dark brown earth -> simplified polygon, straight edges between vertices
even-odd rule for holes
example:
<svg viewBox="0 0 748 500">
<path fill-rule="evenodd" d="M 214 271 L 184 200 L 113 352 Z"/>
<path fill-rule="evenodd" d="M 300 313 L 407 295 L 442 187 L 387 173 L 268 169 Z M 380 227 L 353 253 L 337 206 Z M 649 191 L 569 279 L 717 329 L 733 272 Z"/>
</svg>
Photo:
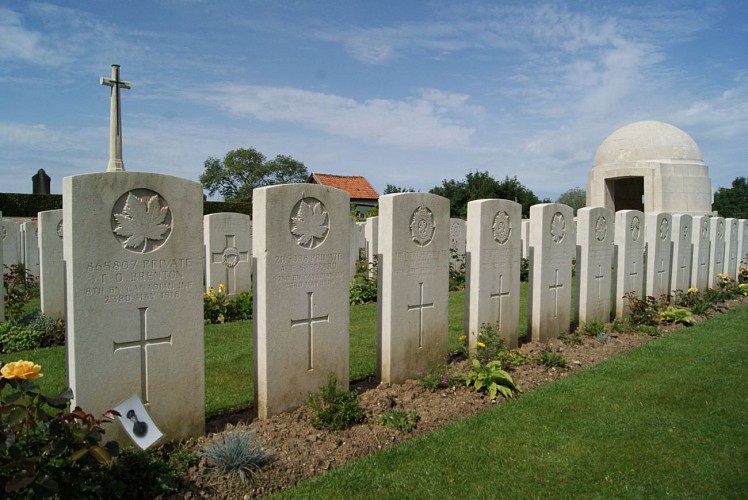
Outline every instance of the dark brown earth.
<svg viewBox="0 0 748 500">
<path fill-rule="evenodd" d="M 317 430 L 310 425 L 311 409 L 305 407 L 261 421 L 252 418 L 250 409 L 207 422 L 208 436 L 184 444 L 196 452 L 201 444 L 215 437 L 215 433 L 236 425 L 249 426 L 266 449 L 274 450 L 269 462 L 256 472 L 253 478 L 243 482 L 236 478 L 209 474 L 204 460 L 188 470 L 189 490 L 180 495 L 186 498 L 250 498 L 275 492 L 364 456 L 369 455 L 466 417 L 482 412 L 504 401 L 500 395 L 494 403 L 485 394 L 476 392 L 462 383 L 433 392 L 421 386 L 416 379 L 400 384 L 382 384 L 366 381 L 350 384 L 360 395 L 360 403 L 366 413 L 366 422 L 347 430 L 337 431 Z M 544 344 L 533 342 L 524 343 L 520 348 L 530 358 L 549 347 L 561 353 L 569 363 L 566 368 L 549 368 L 536 364 L 523 365 L 512 369 L 511 374 L 514 380 L 526 393 L 542 385 L 593 365 L 651 341 L 654 337 L 635 333 L 611 333 L 606 340 L 582 336 L 582 345 L 567 345 L 556 339 Z M 416 429 L 411 432 L 396 431 L 375 423 L 380 414 L 393 408 L 416 409 L 419 418 Z M 468 360 L 455 358 L 448 365 L 449 374 L 465 374 L 468 370 Z M 709 316 L 737 307 L 748 305 L 748 298 L 723 304 L 718 311 L 711 312 Z M 669 334 L 682 326 L 660 325 L 661 334 Z M 696 317 L 700 323 L 708 317 Z"/>
</svg>

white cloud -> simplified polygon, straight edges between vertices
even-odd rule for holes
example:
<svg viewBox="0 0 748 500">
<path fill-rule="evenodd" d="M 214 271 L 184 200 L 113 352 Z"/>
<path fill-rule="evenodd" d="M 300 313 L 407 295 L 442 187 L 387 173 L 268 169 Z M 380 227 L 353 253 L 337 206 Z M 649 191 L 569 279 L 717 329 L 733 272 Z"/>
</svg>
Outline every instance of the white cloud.
<svg viewBox="0 0 748 500">
<path fill-rule="evenodd" d="M 51 48 L 44 41 L 42 33 L 24 27 L 21 15 L 14 11 L 0 7 L 0 61 L 19 61 L 39 65 L 51 65 L 56 66 L 65 62 L 60 57 L 60 52 Z"/>
<path fill-rule="evenodd" d="M 446 148 L 467 146 L 474 131 L 454 117 L 462 113 L 477 113 L 481 109 L 466 106 L 468 95 L 451 93 L 433 89 L 421 89 L 420 97 L 402 100 L 378 99 L 359 101 L 350 98 L 293 88 L 227 84 L 211 86 L 198 92 L 190 91 L 185 95 L 193 99 L 214 103 L 220 108 L 235 115 L 248 117 L 267 122 L 281 122 L 298 124 L 330 134 L 354 138 L 372 143 L 411 147 L 431 147 Z"/>
</svg>

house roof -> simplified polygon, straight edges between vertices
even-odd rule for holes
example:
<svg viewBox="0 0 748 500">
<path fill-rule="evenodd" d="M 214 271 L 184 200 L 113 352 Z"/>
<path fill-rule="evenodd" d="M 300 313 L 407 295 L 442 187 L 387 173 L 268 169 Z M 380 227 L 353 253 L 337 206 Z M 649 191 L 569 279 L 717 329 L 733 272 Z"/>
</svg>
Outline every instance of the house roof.
<svg viewBox="0 0 748 500">
<path fill-rule="evenodd" d="M 361 176 L 346 176 L 317 173 L 312 173 L 307 180 L 308 183 L 315 183 L 326 186 L 337 188 L 348 192 L 352 199 L 365 199 L 378 200 L 379 195 L 365 178 Z"/>
</svg>

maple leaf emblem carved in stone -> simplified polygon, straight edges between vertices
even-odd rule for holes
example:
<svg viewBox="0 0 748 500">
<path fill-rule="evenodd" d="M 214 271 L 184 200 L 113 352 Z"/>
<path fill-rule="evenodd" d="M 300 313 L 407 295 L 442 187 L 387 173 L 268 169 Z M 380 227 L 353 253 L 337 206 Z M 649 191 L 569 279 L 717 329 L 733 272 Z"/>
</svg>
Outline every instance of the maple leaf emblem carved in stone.
<svg viewBox="0 0 748 500">
<path fill-rule="evenodd" d="M 166 239 L 171 228 L 170 224 L 165 223 L 169 212 L 168 206 L 162 205 L 160 196 L 156 194 L 149 196 L 138 197 L 130 191 L 127 196 L 122 212 L 113 214 L 117 225 L 112 230 L 118 237 L 125 238 L 122 244 L 125 249 L 146 253 L 155 249 L 152 242 L 158 242 Z"/>
<path fill-rule="evenodd" d="M 319 200 L 312 198 L 305 198 L 298 203 L 295 210 L 295 214 L 291 219 L 291 233 L 295 238 L 298 245 L 304 248 L 315 248 L 321 244 L 327 236 L 329 229 L 329 222 L 328 214 L 324 206 Z"/>
<path fill-rule="evenodd" d="M 553 216 L 551 222 L 550 228 L 550 232 L 552 239 L 554 243 L 560 243 L 564 239 L 566 228 L 566 222 L 564 217 L 561 212 L 556 212 Z"/>
</svg>

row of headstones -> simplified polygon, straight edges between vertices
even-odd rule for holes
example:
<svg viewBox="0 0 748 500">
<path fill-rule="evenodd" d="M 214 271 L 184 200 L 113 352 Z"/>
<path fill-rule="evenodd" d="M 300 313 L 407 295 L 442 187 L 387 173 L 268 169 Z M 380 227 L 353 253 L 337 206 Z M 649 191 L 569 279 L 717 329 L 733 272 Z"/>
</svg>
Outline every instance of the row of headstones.
<svg viewBox="0 0 748 500">
<path fill-rule="evenodd" d="M 0 216 L 2 220 L 2 224 L 0 228 L 2 231 L 2 258 L 0 261 L 3 265 L 7 266 L 23 264 L 29 273 L 38 279 L 39 275 L 38 234 L 37 221 L 31 220 L 24 220 L 4 219 Z"/>
<path fill-rule="evenodd" d="M 74 403 L 97 415 L 136 393 L 164 433 L 171 439 L 200 434 L 204 431 L 204 374 L 202 290 L 205 266 L 201 188 L 198 183 L 159 174 L 112 172 L 69 177 L 63 180 L 68 381 L 75 395 Z M 349 361 L 349 268 L 352 243 L 348 193 L 308 183 L 260 188 L 254 191 L 252 265 L 254 300 L 254 375 L 256 410 L 261 418 L 298 406 L 326 383 L 330 372 L 346 387 Z M 428 193 L 403 193 L 381 197 L 378 224 L 378 373 L 383 382 L 399 382 L 443 362 L 447 353 L 449 238 L 449 200 Z M 497 316 L 480 321 L 500 322 L 500 328 L 508 328 L 508 305 L 519 299 L 519 205 L 503 200 L 485 200 L 471 203 L 467 225 L 467 259 L 469 267 L 468 315 L 488 309 L 481 301 L 499 305 Z M 549 203 L 531 208 L 532 296 L 532 338 L 561 334 L 563 324 L 564 294 L 570 293 L 571 260 L 575 244 L 569 207 Z M 506 272 L 501 271 L 504 260 L 512 263 Z M 612 224 L 603 238 L 612 238 Z"/>
</svg>

